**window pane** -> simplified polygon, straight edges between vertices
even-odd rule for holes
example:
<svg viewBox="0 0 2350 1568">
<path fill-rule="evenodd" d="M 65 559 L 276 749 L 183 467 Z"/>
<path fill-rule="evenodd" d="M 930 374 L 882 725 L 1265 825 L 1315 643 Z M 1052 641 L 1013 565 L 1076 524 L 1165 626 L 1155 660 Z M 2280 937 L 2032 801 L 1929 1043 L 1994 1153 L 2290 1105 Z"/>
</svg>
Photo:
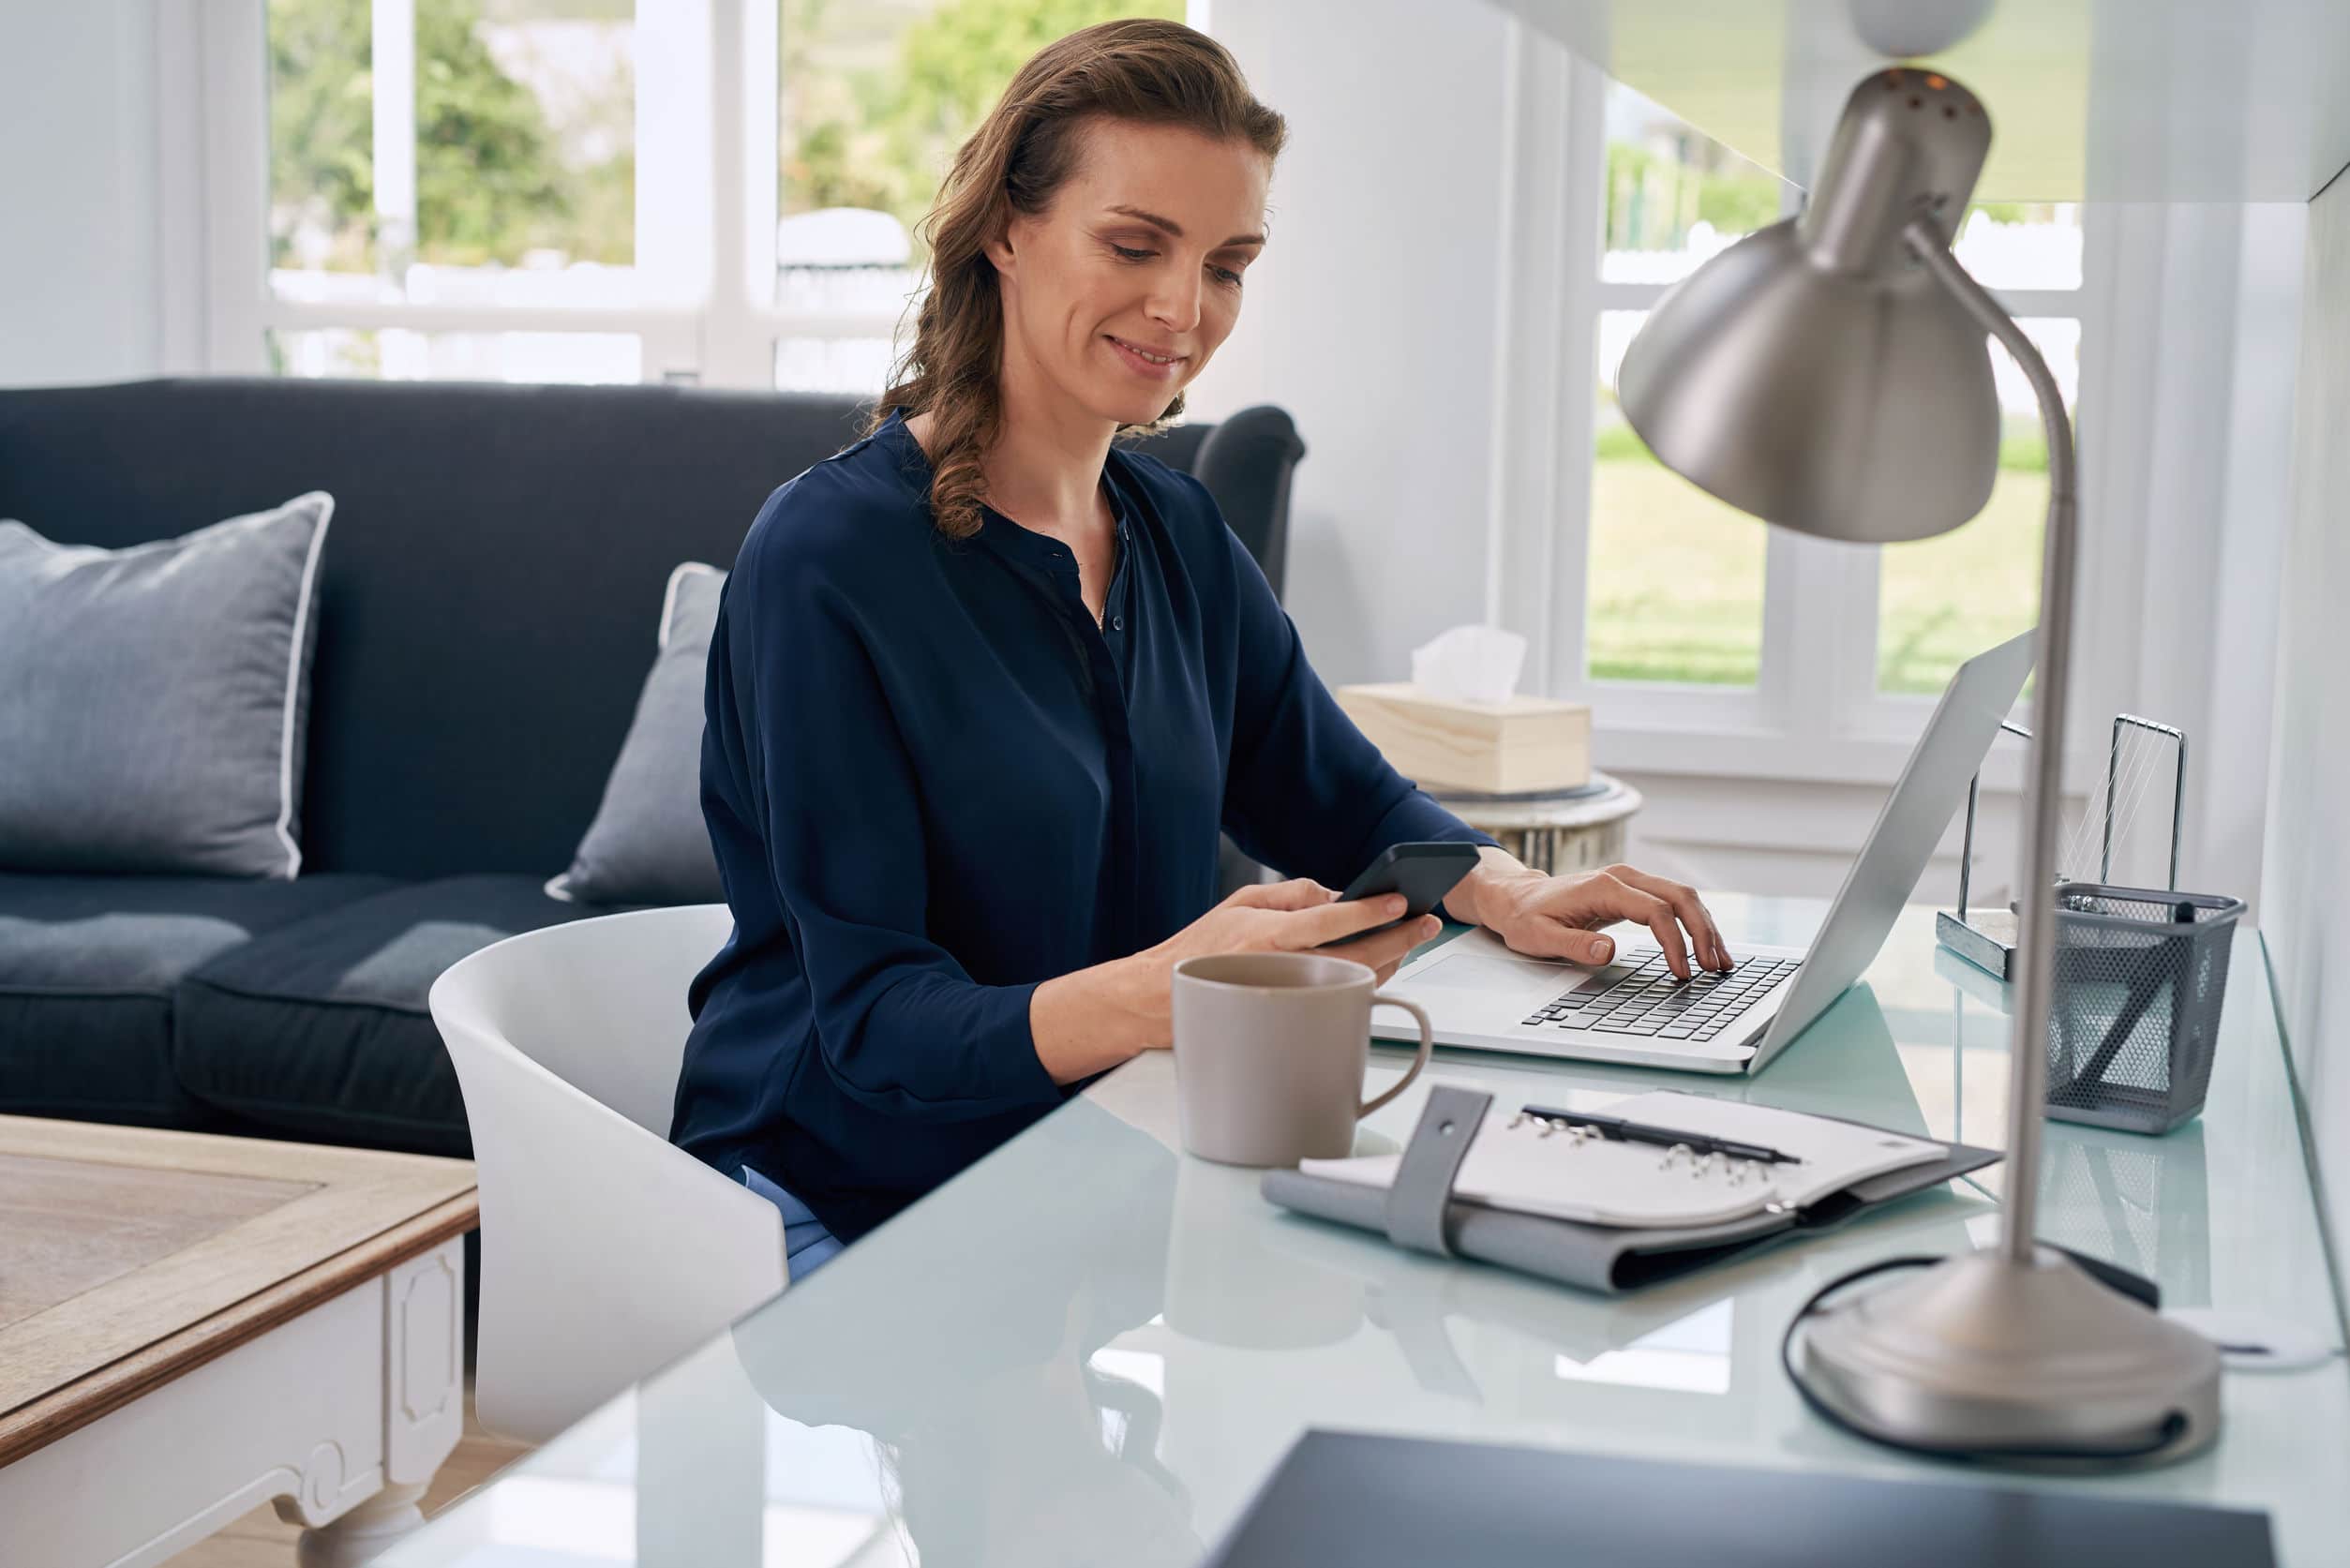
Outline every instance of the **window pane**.
<svg viewBox="0 0 2350 1568">
<path fill-rule="evenodd" d="M 837 338 L 787 338 L 777 341 L 775 356 L 775 384 L 778 391 L 844 393 L 876 398 L 883 390 L 891 359 L 891 338 L 861 336 Z"/>
<path fill-rule="evenodd" d="M 2081 288 L 2083 231 L 2076 203 L 2001 203 L 1971 205 L 1953 249 L 1957 258 L 1982 284 L 1996 289 L 2069 290 Z"/>
<path fill-rule="evenodd" d="M 277 297 L 300 301 L 517 299 L 533 303 L 626 304 L 634 293 L 636 88 L 634 0 L 412 0 L 412 52 L 376 60 L 369 0 L 269 0 L 267 18 L 272 63 L 271 281 Z M 396 147 L 378 167 L 378 145 Z"/>
<path fill-rule="evenodd" d="M 1587 661 L 1591 679 L 1752 686 L 1759 670 L 1766 527 L 1670 472 L 1651 455 L 1621 415 L 1612 390 L 1624 351 L 1647 313 L 1610 310 L 1600 315 L 1600 381 L 1590 531 Z"/>
<path fill-rule="evenodd" d="M 376 270 L 372 151 L 371 23 L 367 0 L 269 0 L 266 18 L 270 61 L 270 265 L 276 269 L 367 275 Z"/>
<path fill-rule="evenodd" d="M 2011 355 L 1994 343 L 1994 366 L 2003 426 L 1999 470 L 1985 510 L 1970 522 L 1937 538 L 1885 546 L 1880 557 L 1878 686 L 1884 693 L 1938 694 L 1962 661 L 2034 625 L 2038 616 L 2043 539 L 2047 498 L 2046 448 L 2030 386 Z M 2072 319 L 2028 319 L 2021 324 L 2050 366 L 2070 410 L 2077 408 L 2079 322 Z"/>
<path fill-rule="evenodd" d="M 580 262 L 628 265 L 635 250 L 635 20 L 633 0 L 415 0 L 416 255 L 425 263 L 459 267 L 515 266 L 558 269 Z"/>
<path fill-rule="evenodd" d="M 994 104 L 1021 65 L 1054 38 L 1100 22 L 1132 15 L 1183 21 L 1186 0 L 895 0 L 881 5 L 846 0 L 779 0 L 779 212 L 778 306 L 902 313 L 928 256 L 916 230 L 959 145 Z M 794 304 L 812 295 L 827 302 L 814 306 Z"/>
<path fill-rule="evenodd" d="M 1774 175 L 1740 157 L 1621 82 L 1609 82 L 1606 111 L 1608 143 L 1601 277 L 1609 282 L 1666 282 L 1678 279 L 1738 237 L 1778 220 L 1784 184 Z"/>
<path fill-rule="evenodd" d="M 301 378 L 486 381 L 518 382 L 629 383 L 641 380 L 642 348 L 635 334 L 567 332 L 423 332 L 400 329 L 277 329 L 268 334 L 272 373 Z"/>
</svg>

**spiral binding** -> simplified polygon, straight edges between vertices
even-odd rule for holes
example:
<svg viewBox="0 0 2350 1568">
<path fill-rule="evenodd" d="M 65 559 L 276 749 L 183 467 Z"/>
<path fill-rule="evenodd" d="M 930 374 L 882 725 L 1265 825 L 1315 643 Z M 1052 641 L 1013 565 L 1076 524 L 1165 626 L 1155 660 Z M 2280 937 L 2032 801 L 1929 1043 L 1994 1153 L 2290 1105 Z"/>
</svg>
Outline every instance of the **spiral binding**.
<svg viewBox="0 0 2350 1568">
<path fill-rule="evenodd" d="M 1724 1176 L 1730 1187 L 1743 1187 L 1750 1180 L 1771 1181 L 1772 1173 L 1768 1164 L 1711 1151 L 1701 1154 L 1687 1143 L 1677 1143 L 1663 1147 L 1655 1169 L 1667 1172 L 1685 1164 L 1690 1178 L 1701 1180 L 1718 1173 Z M 1536 1125 L 1538 1140 L 1563 1134 L 1570 1146 L 1614 1142 L 1596 1127 L 1521 1111 L 1512 1115 L 1505 1128 L 1512 1131 L 1530 1122 Z"/>
</svg>

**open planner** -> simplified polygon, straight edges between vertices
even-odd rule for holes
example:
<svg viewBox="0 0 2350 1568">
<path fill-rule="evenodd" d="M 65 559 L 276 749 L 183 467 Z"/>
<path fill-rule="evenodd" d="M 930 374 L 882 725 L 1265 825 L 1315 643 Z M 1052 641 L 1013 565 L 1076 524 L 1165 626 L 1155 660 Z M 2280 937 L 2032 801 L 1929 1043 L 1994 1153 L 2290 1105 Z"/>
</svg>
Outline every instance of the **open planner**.
<svg viewBox="0 0 2350 1568">
<path fill-rule="evenodd" d="M 1536 1114 L 1489 1108 L 1453 1181 L 1453 1196 L 1467 1202 L 1609 1227 L 1699 1226 L 1738 1219 L 1779 1203 L 1806 1205 L 1868 1178 L 1943 1157 L 1948 1146 L 1855 1124 L 1664 1090 L 1610 1104 L 1607 1114 L 1633 1124 L 1671 1127 L 1701 1137 L 1761 1146 L 1789 1157 L 1766 1163 L 1642 1142 L 1615 1141 Z M 1304 1161 L 1304 1172 L 1384 1189 L 1391 1185 L 1402 1156 Z"/>
<path fill-rule="evenodd" d="M 1297 1212 L 1385 1232 L 1397 1244 L 1426 1251 L 1481 1258 L 1592 1290 L 1613 1292 L 1677 1276 L 1802 1231 L 1824 1229 L 1879 1203 L 1923 1190 L 1996 1160 L 1998 1154 L 1831 1118 L 1670 1091 L 1654 1092 L 1609 1104 L 1604 1114 L 1548 1113 L 1490 1103 L 1490 1096 L 1448 1085 L 1434 1087 L 1411 1143 L 1401 1154 L 1304 1161 L 1299 1169 L 1267 1172 L 1262 1187 L 1268 1200 Z"/>
</svg>

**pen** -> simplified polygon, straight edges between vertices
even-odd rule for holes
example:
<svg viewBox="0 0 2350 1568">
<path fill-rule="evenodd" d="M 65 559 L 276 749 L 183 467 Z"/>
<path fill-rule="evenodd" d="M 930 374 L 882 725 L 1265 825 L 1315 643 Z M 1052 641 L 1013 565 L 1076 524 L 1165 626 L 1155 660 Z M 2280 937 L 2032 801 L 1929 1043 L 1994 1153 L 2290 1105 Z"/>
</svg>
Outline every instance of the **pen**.
<svg viewBox="0 0 2350 1568">
<path fill-rule="evenodd" d="M 1768 1163 L 1801 1163 L 1800 1159 L 1771 1147 L 1633 1122 L 1609 1115 L 1527 1105 L 1520 1108 L 1524 1114 L 1592 1128 L 1611 1140 L 1666 1145 L 1683 1144 L 1696 1151 Z"/>
</svg>

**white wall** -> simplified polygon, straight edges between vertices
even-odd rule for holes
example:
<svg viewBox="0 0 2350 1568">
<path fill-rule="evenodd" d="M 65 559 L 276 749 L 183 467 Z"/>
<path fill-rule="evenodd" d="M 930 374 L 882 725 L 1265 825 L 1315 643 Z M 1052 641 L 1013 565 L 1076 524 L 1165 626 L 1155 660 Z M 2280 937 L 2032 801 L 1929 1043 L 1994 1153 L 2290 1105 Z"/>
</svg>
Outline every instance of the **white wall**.
<svg viewBox="0 0 2350 1568">
<path fill-rule="evenodd" d="M 2091 483 L 2089 526 L 2104 534 L 2103 569 L 2121 590 L 2118 620 L 2097 658 L 2113 666 L 2112 705 L 2182 726 L 2191 738 L 2181 881 L 2189 889 L 2238 895 L 2258 905 L 2268 781 L 2275 621 L 2292 462 L 2292 396 L 2300 330 L 2304 204 L 2178 203 L 2123 207 L 2116 226 L 2118 249 L 2140 262 L 2114 270 L 2103 383 L 2084 395 L 2120 407 L 2122 427 L 2143 433 L 2116 451 L 2084 451 Z"/>
<path fill-rule="evenodd" d="M 0 0 L 0 385 L 115 380 L 155 374 L 163 362 L 156 33 L 159 0 Z"/>
<path fill-rule="evenodd" d="M 2350 916 L 2343 911 L 2350 889 L 2350 660 L 2341 630 L 2350 590 L 2350 455 L 2342 437 L 2350 416 L 2350 185 L 2339 184 L 2310 204 L 2304 291 L 2305 308 L 2296 415 L 2292 516 L 2279 610 L 2275 727 L 2266 851 L 2265 937 L 2315 1150 L 2321 1193 L 2335 1237 L 2350 1220 Z"/>
<path fill-rule="evenodd" d="M 1215 6 L 1214 24 L 1261 97 L 1286 116 L 1291 138 L 1273 179 L 1268 247 L 1250 271 L 1240 322 L 1189 399 L 1195 416 L 1207 419 L 1256 401 L 1278 401 L 1292 412 L 1310 449 L 1295 479 L 1286 601 L 1320 672 L 1331 682 L 1408 679 L 1408 650 L 1449 626 L 1484 617 L 1497 285 L 1504 217 L 1504 92 L 1515 24 L 1489 5 L 1445 5 L 1438 16 L 1420 0 L 1253 0 Z"/>
</svg>

